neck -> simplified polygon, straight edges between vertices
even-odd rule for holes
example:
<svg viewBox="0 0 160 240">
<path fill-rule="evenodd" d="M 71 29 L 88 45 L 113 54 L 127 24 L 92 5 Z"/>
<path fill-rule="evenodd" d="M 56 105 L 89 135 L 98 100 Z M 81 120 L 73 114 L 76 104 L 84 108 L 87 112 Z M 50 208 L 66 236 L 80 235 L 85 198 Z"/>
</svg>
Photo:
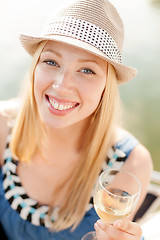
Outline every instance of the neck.
<svg viewBox="0 0 160 240">
<path fill-rule="evenodd" d="M 78 159 L 78 156 L 80 156 L 82 149 L 82 145 L 84 141 L 84 135 L 88 126 L 88 122 L 85 122 L 85 125 L 80 123 L 75 124 L 66 128 L 60 129 L 49 129 L 51 128 L 45 126 L 45 133 L 43 137 L 42 138 L 42 143 L 40 147 L 40 152 L 43 157 L 43 158 L 47 159 L 52 163 L 54 162 L 53 159 L 59 159 L 58 163 L 56 160 L 56 165 L 57 163 L 61 164 L 60 158 L 63 161 L 68 158 L 74 161 L 74 159 Z"/>
<path fill-rule="evenodd" d="M 83 126 L 79 126 L 76 124 L 66 128 L 60 129 L 54 129 L 46 128 L 45 131 L 46 135 L 45 136 L 45 141 L 48 145 L 49 147 L 51 144 L 52 148 L 54 144 L 55 147 L 62 147 L 65 149 L 69 147 L 79 150 L 81 145 L 81 141 L 84 134 L 86 128 Z"/>
</svg>

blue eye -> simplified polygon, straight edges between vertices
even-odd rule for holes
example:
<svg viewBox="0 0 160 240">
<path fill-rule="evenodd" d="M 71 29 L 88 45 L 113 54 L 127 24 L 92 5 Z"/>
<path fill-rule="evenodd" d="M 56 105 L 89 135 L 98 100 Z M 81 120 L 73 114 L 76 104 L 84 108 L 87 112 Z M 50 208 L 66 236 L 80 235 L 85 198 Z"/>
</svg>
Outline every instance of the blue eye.
<svg viewBox="0 0 160 240">
<path fill-rule="evenodd" d="M 82 69 L 81 71 L 86 74 L 95 74 L 92 70 L 88 69 Z"/>
<path fill-rule="evenodd" d="M 49 60 L 45 60 L 44 62 L 49 65 L 52 66 L 59 66 L 55 61 Z"/>
</svg>

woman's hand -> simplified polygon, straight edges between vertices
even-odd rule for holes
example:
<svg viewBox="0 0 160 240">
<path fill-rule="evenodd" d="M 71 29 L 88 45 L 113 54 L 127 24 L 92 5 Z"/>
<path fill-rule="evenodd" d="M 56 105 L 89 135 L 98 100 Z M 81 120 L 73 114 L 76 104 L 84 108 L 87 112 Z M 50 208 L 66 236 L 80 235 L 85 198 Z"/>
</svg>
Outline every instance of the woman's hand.
<svg viewBox="0 0 160 240">
<path fill-rule="evenodd" d="M 141 238 L 142 232 L 141 228 L 137 223 L 125 220 L 119 220 L 115 221 L 113 225 L 108 224 L 102 221 L 103 220 L 98 220 L 95 224 L 94 226 L 96 231 L 96 235 L 99 240 L 140 240 Z"/>
</svg>

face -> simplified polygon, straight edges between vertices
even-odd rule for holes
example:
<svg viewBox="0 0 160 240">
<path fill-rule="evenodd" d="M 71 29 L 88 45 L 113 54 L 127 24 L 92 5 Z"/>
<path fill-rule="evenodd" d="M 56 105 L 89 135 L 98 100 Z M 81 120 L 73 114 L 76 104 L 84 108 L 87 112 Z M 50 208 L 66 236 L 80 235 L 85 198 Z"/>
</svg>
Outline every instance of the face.
<svg viewBox="0 0 160 240">
<path fill-rule="evenodd" d="M 107 63 L 102 59 L 76 47 L 64 43 L 49 41 L 45 46 L 40 56 L 34 75 L 34 90 L 35 98 L 40 116 L 43 122 L 48 126 L 55 129 L 65 128 L 77 124 L 77 126 L 87 124 L 88 120 L 99 104 L 106 83 L 107 69 Z"/>
</svg>

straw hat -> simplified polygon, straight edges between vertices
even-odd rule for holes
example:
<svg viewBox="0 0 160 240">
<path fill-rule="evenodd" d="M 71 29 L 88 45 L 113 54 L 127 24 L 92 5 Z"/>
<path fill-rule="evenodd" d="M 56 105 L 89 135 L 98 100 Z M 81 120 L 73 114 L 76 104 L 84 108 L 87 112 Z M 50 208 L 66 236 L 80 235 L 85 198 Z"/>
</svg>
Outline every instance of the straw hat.
<svg viewBox="0 0 160 240">
<path fill-rule="evenodd" d="M 136 76 L 136 69 L 122 64 L 121 59 L 121 55 L 124 33 L 123 23 L 117 11 L 113 5 L 107 0 L 71 0 L 73 1 L 68 1 L 68 5 L 64 7 L 62 6 L 60 10 L 50 19 L 41 35 L 37 36 L 22 34 L 19 36 L 22 44 L 25 49 L 30 55 L 34 54 L 39 43 L 45 40 L 51 40 L 58 41 L 73 45 L 83 49 L 89 52 L 102 58 L 113 65 L 116 71 L 118 83 L 122 83 L 126 82 Z"/>
</svg>

